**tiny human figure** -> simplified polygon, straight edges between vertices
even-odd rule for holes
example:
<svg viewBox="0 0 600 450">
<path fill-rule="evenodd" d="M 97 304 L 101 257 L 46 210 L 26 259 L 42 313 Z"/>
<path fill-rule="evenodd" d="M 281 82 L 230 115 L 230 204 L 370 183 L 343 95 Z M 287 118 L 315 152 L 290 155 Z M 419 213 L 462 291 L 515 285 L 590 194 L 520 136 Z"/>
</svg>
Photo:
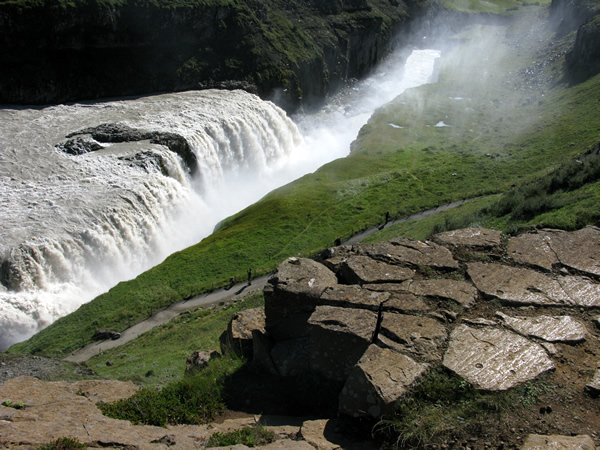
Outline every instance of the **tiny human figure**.
<svg viewBox="0 0 600 450">
<path fill-rule="evenodd" d="M 336 238 L 334 242 L 335 247 L 336 246 L 340 246 L 341 244 L 341 238 Z"/>
<path fill-rule="evenodd" d="M 252 275 L 252 269 L 248 269 L 247 273 L 248 275 L 248 285 L 251 285 Z"/>
<path fill-rule="evenodd" d="M 389 223 L 390 215 L 389 211 L 386 211 L 385 214 L 385 224 Z"/>
</svg>

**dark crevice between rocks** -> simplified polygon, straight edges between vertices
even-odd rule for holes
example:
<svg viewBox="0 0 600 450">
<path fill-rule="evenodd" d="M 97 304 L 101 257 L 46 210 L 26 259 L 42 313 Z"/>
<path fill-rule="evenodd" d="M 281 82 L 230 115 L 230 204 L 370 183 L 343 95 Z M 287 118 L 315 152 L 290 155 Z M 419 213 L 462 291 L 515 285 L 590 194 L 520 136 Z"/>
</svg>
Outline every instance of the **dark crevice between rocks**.
<svg viewBox="0 0 600 450">
<path fill-rule="evenodd" d="M 378 315 L 376 325 L 371 340 L 371 344 L 376 344 L 380 333 L 383 319 L 384 305 L 387 301 L 387 300 L 379 304 Z"/>
<path fill-rule="evenodd" d="M 186 139 L 182 136 L 176 133 L 153 131 L 149 132 L 132 128 L 126 125 L 115 123 L 106 123 L 94 127 L 86 128 L 82 130 L 71 133 L 66 136 L 67 141 L 58 144 L 54 147 L 60 151 L 73 155 L 79 155 L 99 150 L 103 148 L 99 143 L 112 143 L 135 142 L 149 140 L 151 144 L 163 145 L 181 157 L 190 175 L 194 176 L 198 171 L 198 163 L 197 158 Z M 89 135 L 91 139 L 82 136 Z"/>
</svg>

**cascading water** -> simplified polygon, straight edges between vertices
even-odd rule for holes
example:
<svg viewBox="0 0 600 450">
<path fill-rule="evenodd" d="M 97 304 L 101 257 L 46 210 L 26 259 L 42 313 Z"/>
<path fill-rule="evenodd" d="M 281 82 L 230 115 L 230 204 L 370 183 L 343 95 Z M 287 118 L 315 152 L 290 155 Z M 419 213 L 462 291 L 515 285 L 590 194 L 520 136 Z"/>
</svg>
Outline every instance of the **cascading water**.
<svg viewBox="0 0 600 450">
<path fill-rule="evenodd" d="M 0 350 L 26 338 L 123 280 L 131 278 L 158 263 L 171 253 L 197 242 L 210 233 L 217 222 L 257 200 L 271 190 L 349 152 L 349 145 L 375 108 L 408 88 L 429 82 L 438 51 L 413 51 L 405 66 L 396 55 L 380 72 L 341 97 L 336 98 L 328 108 L 315 115 L 295 118 L 300 128 L 277 107 L 241 91 L 197 91 L 101 103 L 64 105 L 35 109 L 0 109 L 0 288 Z M 197 166 L 192 177 L 182 157 L 162 145 L 146 139 L 133 142 L 95 142 L 87 135 L 86 140 L 95 144 L 96 151 L 73 155 L 62 152 L 55 146 L 65 142 L 68 135 L 104 124 L 116 123 L 130 129 L 153 133 L 171 133 L 185 138 L 194 155 Z"/>
</svg>

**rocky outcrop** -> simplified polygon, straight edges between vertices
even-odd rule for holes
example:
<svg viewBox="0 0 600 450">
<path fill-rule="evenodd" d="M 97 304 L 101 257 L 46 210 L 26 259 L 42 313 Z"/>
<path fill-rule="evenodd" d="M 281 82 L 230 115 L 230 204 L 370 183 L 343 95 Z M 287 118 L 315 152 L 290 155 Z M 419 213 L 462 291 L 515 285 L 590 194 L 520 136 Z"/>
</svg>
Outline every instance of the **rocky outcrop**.
<svg viewBox="0 0 600 450">
<path fill-rule="evenodd" d="M 545 449 L 559 448 L 585 450 L 595 450 L 596 448 L 595 444 L 591 437 L 586 435 L 570 436 L 550 435 L 552 436 L 532 435 L 528 435 L 520 449 L 522 450 Z"/>
<path fill-rule="evenodd" d="M 597 4 L 588 1 L 574 2 L 568 2 L 564 1 L 552 1 L 561 5 L 567 3 L 567 7 L 571 7 L 560 23 L 559 32 L 568 32 L 572 28 L 577 28 L 577 32 L 574 45 L 565 56 L 565 65 L 566 75 L 572 80 L 576 82 L 582 81 L 596 74 L 600 71 L 600 9 Z M 565 9 L 564 5 L 562 8 L 557 7 L 556 9 Z"/>
<path fill-rule="evenodd" d="M 220 337 L 220 346 L 223 354 L 232 351 L 240 355 L 252 359 L 254 345 L 253 340 L 253 332 L 264 332 L 265 322 L 265 315 L 264 308 L 260 307 L 243 311 L 236 313 L 228 325 L 227 329 Z"/>
<path fill-rule="evenodd" d="M 360 244 L 329 249 L 319 261 L 293 257 L 280 265 L 265 291 L 265 328 L 260 333 L 260 365 L 273 374 L 286 377 L 309 373 L 340 383 L 339 410 L 343 415 L 377 417 L 392 411 L 394 406 L 429 369 L 443 366 L 481 390 L 507 390 L 555 369 L 565 346 L 575 346 L 589 339 L 590 333 L 585 321 L 594 322 L 593 310 L 600 305 L 600 285 L 596 275 L 600 252 L 600 228 L 589 227 L 572 233 L 546 229 L 511 238 L 493 230 L 468 229 L 434 236 L 430 242 L 400 239 L 378 244 Z M 595 393 L 596 378 L 588 380 L 587 391 Z"/>
<path fill-rule="evenodd" d="M 198 169 L 197 157 L 184 137 L 176 133 L 138 130 L 119 123 L 107 123 L 88 128 L 69 134 L 66 141 L 56 145 L 56 149 L 72 155 L 78 155 L 103 149 L 102 143 L 111 143 L 134 142 L 147 140 L 153 144 L 163 145 L 181 157 L 190 174 L 196 173 Z M 160 158 L 160 156 L 152 154 L 148 155 L 149 151 L 133 155 L 139 162 L 154 158 Z M 159 168 L 165 166 L 161 159 L 154 162 Z"/>
<path fill-rule="evenodd" d="M 349 79 L 362 77 L 389 52 L 396 29 L 411 13 L 411 8 L 422 3 L 381 0 L 299 2 L 246 0 L 242 2 L 111 2 L 91 1 L 83 3 L 55 2 L 5 2 L 0 5 L 0 41 L 3 50 L 0 56 L 0 104 L 44 104 L 89 99 L 204 88 L 244 89 L 280 101 L 281 106 L 293 108 L 316 99 L 321 99 Z"/>
</svg>

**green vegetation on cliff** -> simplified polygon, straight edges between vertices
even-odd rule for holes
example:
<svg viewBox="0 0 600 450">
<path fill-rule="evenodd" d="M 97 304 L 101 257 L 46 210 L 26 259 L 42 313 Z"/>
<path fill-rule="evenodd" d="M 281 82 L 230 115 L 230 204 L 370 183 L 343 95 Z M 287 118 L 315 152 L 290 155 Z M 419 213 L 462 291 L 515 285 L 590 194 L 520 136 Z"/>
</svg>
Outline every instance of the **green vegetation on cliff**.
<svg viewBox="0 0 600 450">
<path fill-rule="evenodd" d="M 363 229 L 382 222 L 387 210 L 394 219 L 459 199 L 478 198 L 475 202 L 417 223 L 405 222 L 372 239 L 388 239 L 392 233 L 421 237 L 454 224 L 478 224 L 509 230 L 522 226 L 578 227 L 599 220 L 597 181 L 592 177 L 579 187 L 568 191 L 562 188 L 550 194 L 557 197 L 553 209 L 516 217 L 517 203 L 502 216 L 485 214 L 505 192 L 519 192 L 596 146 L 600 133 L 600 123 L 597 119 L 597 100 L 600 96 L 600 77 L 596 76 L 574 86 L 564 82 L 562 68 L 565 53 L 572 44 L 575 33 L 559 36 L 545 26 L 547 7 L 529 7 L 509 25 L 473 26 L 447 41 L 437 83 L 409 91 L 381 109 L 365 124 L 348 157 L 335 161 L 271 193 L 252 206 L 226 220 L 216 233 L 194 246 L 170 256 L 165 262 L 131 281 L 124 282 L 45 329 L 26 342 L 13 346 L 10 351 L 62 356 L 88 342 L 97 327 L 120 330 L 177 300 L 225 285 L 232 276 L 242 280 L 249 266 L 259 274 L 269 273 L 281 260 L 294 255 L 312 256 L 331 245 L 336 238 L 344 239 Z"/>
</svg>

